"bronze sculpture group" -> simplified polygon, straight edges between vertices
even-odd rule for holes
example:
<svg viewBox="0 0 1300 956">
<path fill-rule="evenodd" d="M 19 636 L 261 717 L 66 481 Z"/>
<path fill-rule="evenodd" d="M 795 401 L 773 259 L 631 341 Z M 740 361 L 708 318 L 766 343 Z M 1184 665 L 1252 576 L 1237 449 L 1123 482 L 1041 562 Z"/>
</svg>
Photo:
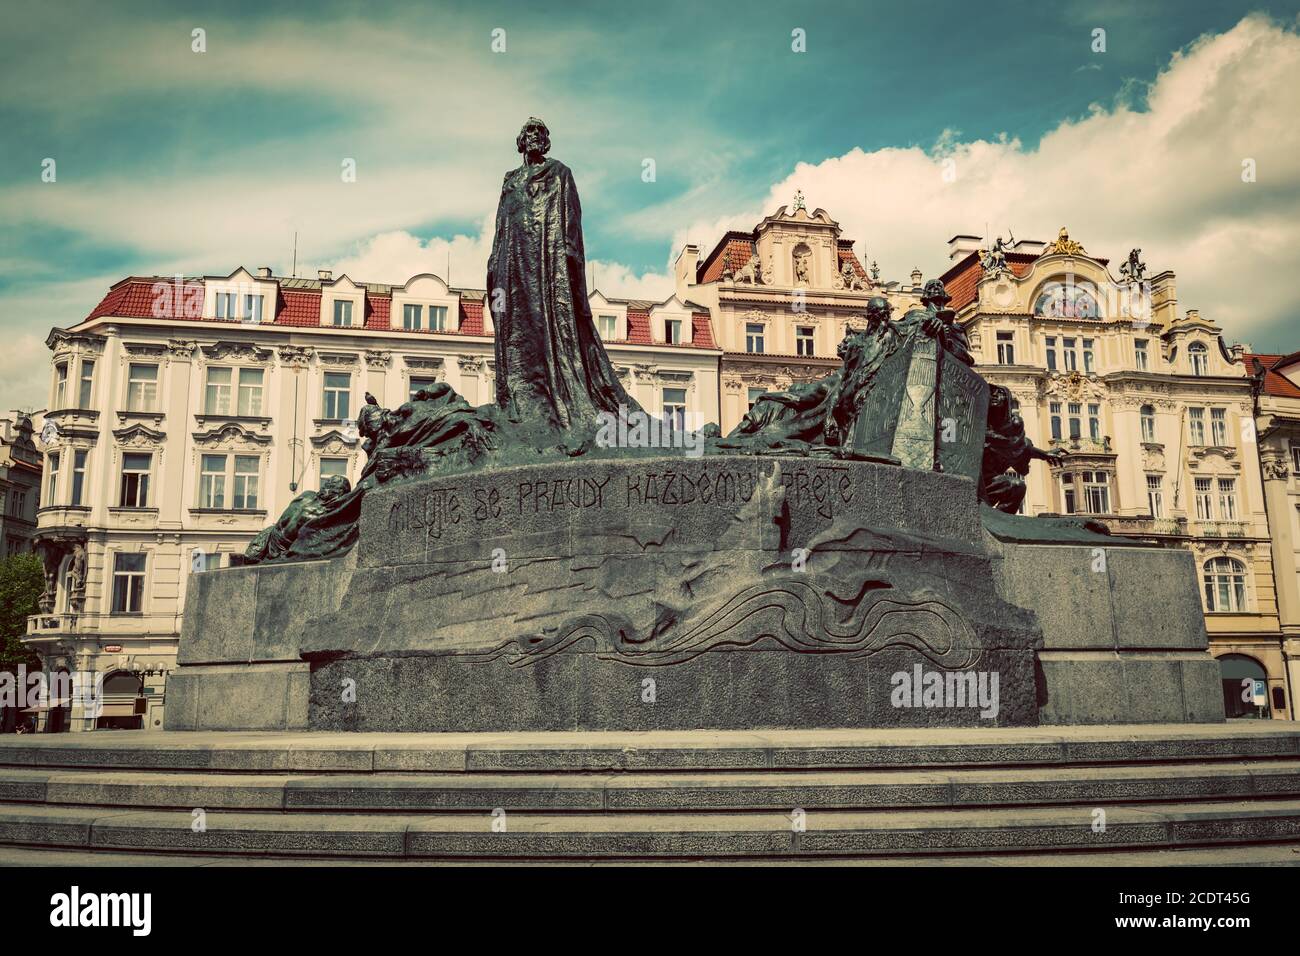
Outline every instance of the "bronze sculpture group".
<svg viewBox="0 0 1300 956">
<path fill-rule="evenodd" d="M 580 203 L 571 170 L 548 156 L 550 135 L 543 121 L 530 117 L 515 141 L 524 161 L 504 176 L 486 282 L 495 325 L 496 402 L 474 408 L 446 383 L 434 384 L 394 410 L 383 409 L 369 394 L 357 422 L 368 461 L 355 488 L 339 476 L 325 479 L 320 490 L 298 495 L 275 524 L 257 535 L 244 554 L 245 563 L 327 557 L 355 544 L 362 498 L 373 486 L 426 473 L 579 456 L 592 452 L 602 415 L 640 413 L 640 406 L 622 387 L 596 331 L 588 301 Z M 974 363 L 965 332 L 957 322 L 942 282 L 931 280 L 925 285 L 920 305 L 895 321 L 885 297 L 870 298 L 861 328 L 850 329 L 838 349 L 843 365 L 824 379 L 761 395 L 741 422 L 724 438 L 712 424 L 701 431 L 706 454 L 796 454 L 853 457 L 853 429 L 882 365 L 902 349 L 930 340 L 942 359 L 970 366 Z M 979 491 L 984 502 L 1009 513 L 1019 511 L 1030 461 L 1054 457 L 1032 446 L 1005 389 L 991 388 Z"/>
</svg>

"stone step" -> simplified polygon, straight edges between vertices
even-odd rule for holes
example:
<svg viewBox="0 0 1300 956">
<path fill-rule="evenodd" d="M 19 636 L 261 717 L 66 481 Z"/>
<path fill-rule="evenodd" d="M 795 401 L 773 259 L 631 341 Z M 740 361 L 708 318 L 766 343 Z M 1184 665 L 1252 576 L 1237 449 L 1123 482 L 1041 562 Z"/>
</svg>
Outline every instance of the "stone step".
<svg viewBox="0 0 1300 956">
<path fill-rule="evenodd" d="M 590 859 L 576 862 L 588 866 L 626 866 L 629 862 L 648 867 L 694 865 L 745 867 L 766 866 L 871 867 L 902 865 L 924 867 L 1078 867 L 1103 868 L 1138 867 L 1300 867 L 1300 842 L 1284 842 L 1245 846 L 1222 846 L 1151 850 L 1134 849 L 1076 850 L 1066 853 L 936 854 L 919 857 L 882 856 L 785 858 L 765 859 L 654 860 L 638 861 Z M 500 866 L 496 860 L 381 859 L 277 856 L 270 854 L 256 856 L 152 853 L 100 850 L 41 849 L 0 845 L 0 867 L 259 867 L 361 867 Z M 515 860 L 511 865 L 531 867 L 575 864 L 575 860 Z"/>
<path fill-rule="evenodd" d="M 459 773 L 647 771 L 737 771 L 1087 765 L 1162 762 L 1260 760 L 1300 756 L 1300 724 L 1281 721 L 1242 721 L 1208 725 L 1150 725 L 1090 727 L 886 730 L 698 731 L 631 733 L 402 734 L 169 732 L 123 731 L 49 735 L 0 735 L 0 767 L 71 767 L 263 773 L 364 773 L 417 771 Z"/>
<path fill-rule="evenodd" d="M 366 858 L 576 859 L 623 858 L 775 858 L 876 856 L 1081 850 L 1156 849 L 1300 840 L 1300 800 L 1256 800 L 1107 807 L 1104 830 L 1096 831 L 1094 811 L 1085 807 L 887 811 L 816 811 L 805 814 L 801 831 L 786 813 L 488 814 L 404 814 L 244 812 L 207 812 L 202 831 L 196 832 L 194 815 L 183 811 L 138 811 L 26 805 L 0 805 L 0 843 L 19 846 L 140 852 Z"/>
<path fill-rule="evenodd" d="M 443 811 L 488 812 L 500 806 L 511 812 L 598 812 L 844 809 L 1046 805 L 1300 797 L 1300 758 L 1222 763 L 978 769 L 856 771 L 662 772 L 539 774 L 449 774 L 445 773 L 274 775 L 80 769 L 52 770 L 0 768 L 0 802 L 37 804 L 172 809 L 326 811 Z"/>
</svg>

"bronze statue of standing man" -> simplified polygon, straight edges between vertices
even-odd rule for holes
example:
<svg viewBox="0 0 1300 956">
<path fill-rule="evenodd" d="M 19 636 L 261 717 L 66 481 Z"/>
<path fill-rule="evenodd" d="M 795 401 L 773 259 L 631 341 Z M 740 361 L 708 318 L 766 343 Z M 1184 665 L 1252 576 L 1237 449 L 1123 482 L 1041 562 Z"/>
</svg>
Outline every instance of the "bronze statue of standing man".
<svg viewBox="0 0 1300 956">
<path fill-rule="evenodd" d="M 632 411 L 639 408 L 619 383 L 596 331 L 588 303 L 580 202 L 571 170 L 561 162 L 545 156 L 550 147 L 549 131 L 541 119 L 529 118 L 518 135 L 517 148 L 525 160 L 505 175 L 496 218 L 494 241 L 488 264 L 487 287 L 494 322 L 497 402 L 511 421 L 535 421 L 562 430 L 595 424 L 598 412 L 618 413 L 620 405 Z"/>
</svg>

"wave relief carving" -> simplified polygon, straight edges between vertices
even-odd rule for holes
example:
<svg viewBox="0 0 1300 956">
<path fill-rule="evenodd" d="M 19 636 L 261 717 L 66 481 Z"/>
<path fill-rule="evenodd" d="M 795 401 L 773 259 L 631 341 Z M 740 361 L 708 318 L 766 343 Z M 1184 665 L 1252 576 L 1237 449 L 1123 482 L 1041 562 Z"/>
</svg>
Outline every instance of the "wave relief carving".
<svg viewBox="0 0 1300 956">
<path fill-rule="evenodd" d="M 654 627 L 640 630 L 626 616 L 615 613 L 576 614 L 559 627 L 509 640 L 479 661 L 504 659 L 512 666 L 527 666 L 562 652 L 594 652 L 599 658 L 648 667 L 682 664 L 710 651 L 776 644 L 792 652 L 866 657 L 889 647 L 909 647 L 943 668 L 959 669 L 973 666 L 981 656 L 972 627 L 956 610 L 933 598 L 912 599 L 879 582 L 864 582 L 855 589 L 811 575 L 760 582 L 737 593 L 711 611 L 695 612 L 692 608 L 676 609 L 660 603 Z"/>
</svg>

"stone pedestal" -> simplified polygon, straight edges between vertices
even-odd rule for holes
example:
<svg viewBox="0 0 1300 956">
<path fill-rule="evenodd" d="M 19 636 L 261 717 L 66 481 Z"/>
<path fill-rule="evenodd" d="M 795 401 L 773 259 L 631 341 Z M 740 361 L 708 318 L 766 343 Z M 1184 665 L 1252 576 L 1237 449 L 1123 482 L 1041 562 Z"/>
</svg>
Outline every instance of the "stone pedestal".
<svg viewBox="0 0 1300 956">
<path fill-rule="evenodd" d="M 1122 608 L 1125 631 L 1107 651 L 1177 672 L 1182 703 L 1161 720 L 1211 720 L 1220 691 L 1197 676 L 1210 664 L 1201 623 L 1167 615 L 1166 604 L 1194 594 L 1195 578 L 1157 549 L 1128 548 L 1107 582 L 1063 551 L 1051 576 L 1031 576 L 1042 555 L 984 531 L 973 480 L 872 462 L 739 456 L 587 461 L 500 469 L 384 486 L 365 497 L 358 546 L 342 559 L 205 571 L 189 587 L 178 673 L 169 682 L 168 728 L 477 731 L 1032 725 L 1046 719 L 1130 720 L 1135 710 L 1108 707 L 1128 684 L 1150 679 L 1134 671 L 1069 667 L 1058 653 L 1100 650 L 1071 631 L 1087 625 L 1057 615 L 1080 592 Z M 1164 569 L 1155 578 L 1141 562 L 1147 553 Z M 1135 591 L 1128 583 L 1154 580 L 1156 592 Z"/>
</svg>

